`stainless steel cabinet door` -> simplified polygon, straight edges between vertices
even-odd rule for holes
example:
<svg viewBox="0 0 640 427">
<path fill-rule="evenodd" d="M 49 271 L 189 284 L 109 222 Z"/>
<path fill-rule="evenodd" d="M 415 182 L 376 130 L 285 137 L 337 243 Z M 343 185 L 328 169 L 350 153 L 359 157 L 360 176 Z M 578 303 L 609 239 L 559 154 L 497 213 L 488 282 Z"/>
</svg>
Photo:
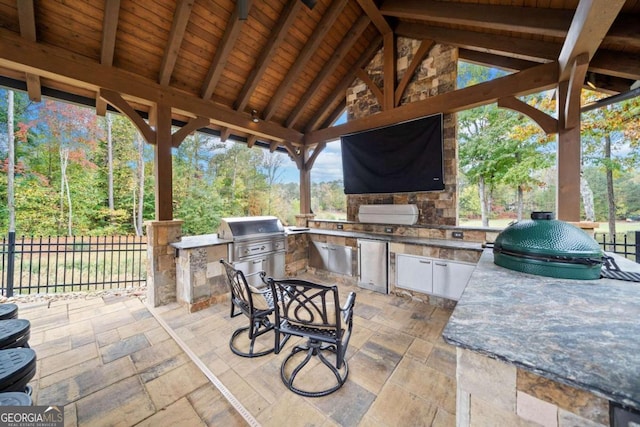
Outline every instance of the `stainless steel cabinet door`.
<svg viewBox="0 0 640 427">
<path fill-rule="evenodd" d="M 387 242 L 358 239 L 358 266 L 359 286 L 368 289 L 387 294 L 388 290 L 387 287 L 388 282 L 387 277 Z"/>
</svg>

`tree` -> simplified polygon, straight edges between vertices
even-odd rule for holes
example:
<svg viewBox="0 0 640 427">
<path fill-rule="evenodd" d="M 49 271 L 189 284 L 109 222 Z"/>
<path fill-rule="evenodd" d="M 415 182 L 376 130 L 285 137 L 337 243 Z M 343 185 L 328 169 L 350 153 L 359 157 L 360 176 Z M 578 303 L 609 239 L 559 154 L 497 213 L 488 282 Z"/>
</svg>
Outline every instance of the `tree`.
<svg viewBox="0 0 640 427">
<path fill-rule="evenodd" d="M 7 122 L 8 150 L 7 175 L 7 202 L 9 218 L 8 228 L 9 232 L 15 232 L 15 203 L 14 192 L 15 188 L 14 184 L 15 170 L 15 155 L 14 112 L 14 94 L 12 90 L 8 90 Z"/>
</svg>

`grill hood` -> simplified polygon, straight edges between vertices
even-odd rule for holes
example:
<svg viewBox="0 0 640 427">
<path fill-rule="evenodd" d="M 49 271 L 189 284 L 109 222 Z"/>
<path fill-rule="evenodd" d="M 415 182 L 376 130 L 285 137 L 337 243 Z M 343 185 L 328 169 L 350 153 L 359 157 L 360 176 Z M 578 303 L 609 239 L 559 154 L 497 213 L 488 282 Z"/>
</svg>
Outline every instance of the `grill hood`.
<svg viewBox="0 0 640 427">
<path fill-rule="evenodd" d="M 222 239 L 237 240 L 242 240 L 260 237 L 269 237 L 275 235 L 284 235 L 284 227 L 278 218 L 274 216 L 254 216 L 252 217 L 242 217 L 222 218 L 218 231 L 218 237 Z"/>
<path fill-rule="evenodd" d="M 498 235 L 494 243 L 494 264 L 513 270 L 550 277 L 572 279 L 596 279 L 600 278 L 604 257 L 604 253 L 596 241 L 581 229 L 566 222 L 555 220 L 552 212 L 533 212 L 530 220 L 515 222 L 510 225 Z"/>
</svg>

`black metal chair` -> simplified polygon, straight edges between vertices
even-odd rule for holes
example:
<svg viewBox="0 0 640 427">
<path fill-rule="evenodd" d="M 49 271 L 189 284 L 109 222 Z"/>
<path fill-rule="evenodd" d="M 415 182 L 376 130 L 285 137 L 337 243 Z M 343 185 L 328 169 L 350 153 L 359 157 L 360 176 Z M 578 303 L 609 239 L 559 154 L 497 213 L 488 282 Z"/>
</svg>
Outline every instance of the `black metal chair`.
<svg viewBox="0 0 640 427">
<path fill-rule="evenodd" d="M 268 278 L 274 296 L 276 333 L 276 355 L 292 335 L 307 339 L 305 343 L 295 346 L 281 365 L 281 378 L 285 385 L 292 391 L 302 396 L 311 397 L 325 396 L 339 389 L 346 381 L 348 374 L 348 366 L 345 357 L 353 325 L 353 311 L 356 295 L 353 291 L 349 293 L 345 305 L 341 309 L 337 286 L 328 286 L 298 279 L 286 279 L 280 280 Z M 321 375 L 317 369 L 326 366 L 332 375 Z M 321 363 L 309 363 L 314 355 Z M 308 376 L 307 383 L 314 383 L 303 388 L 304 378 Z"/>
<path fill-rule="evenodd" d="M 220 261 L 224 266 L 231 295 L 231 307 L 230 316 L 234 317 L 243 314 L 249 318 L 249 326 L 239 328 L 233 333 L 229 343 L 230 349 L 234 354 L 245 357 L 258 357 L 274 352 L 273 341 L 265 350 L 255 351 L 257 337 L 274 330 L 274 325 L 268 317 L 274 312 L 274 304 L 270 288 L 258 289 L 248 284 L 243 272 L 234 268 L 231 264 L 221 259 Z M 238 337 L 244 337 L 248 339 L 248 350 L 241 349 L 237 342 Z M 264 281 L 264 271 L 261 275 Z"/>
</svg>

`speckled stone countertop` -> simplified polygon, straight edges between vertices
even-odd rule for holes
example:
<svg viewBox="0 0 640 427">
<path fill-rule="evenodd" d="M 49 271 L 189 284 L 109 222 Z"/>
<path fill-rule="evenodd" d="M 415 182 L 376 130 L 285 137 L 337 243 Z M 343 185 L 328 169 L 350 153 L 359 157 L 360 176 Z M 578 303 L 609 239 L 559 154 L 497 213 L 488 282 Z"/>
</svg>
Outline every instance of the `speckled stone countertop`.
<svg viewBox="0 0 640 427">
<path fill-rule="evenodd" d="M 493 250 L 487 249 L 483 254 L 443 333 L 443 337 L 448 343 L 499 359 L 558 382 L 577 387 L 609 400 L 640 409 L 640 284 L 609 279 L 589 280 L 575 280 L 557 279 L 527 274 L 506 269 L 493 264 Z M 615 255 L 616 261 L 622 270 L 640 272 L 640 265 Z"/>
<path fill-rule="evenodd" d="M 312 228 L 304 232 L 311 234 L 327 235 L 344 237 L 386 241 L 389 242 L 411 244 L 456 249 L 464 249 L 482 251 L 482 244 L 477 242 L 472 242 L 460 240 L 436 239 L 425 238 L 388 234 L 368 233 L 364 232 L 332 230 Z"/>
<path fill-rule="evenodd" d="M 201 247 L 211 246 L 223 244 L 228 244 L 233 242 L 227 239 L 220 239 L 217 234 L 208 234 L 206 235 L 190 236 L 186 236 L 182 237 L 181 241 L 172 243 L 170 245 L 175 248 L 180 249 L 191 249 Z"/>
</svg>

